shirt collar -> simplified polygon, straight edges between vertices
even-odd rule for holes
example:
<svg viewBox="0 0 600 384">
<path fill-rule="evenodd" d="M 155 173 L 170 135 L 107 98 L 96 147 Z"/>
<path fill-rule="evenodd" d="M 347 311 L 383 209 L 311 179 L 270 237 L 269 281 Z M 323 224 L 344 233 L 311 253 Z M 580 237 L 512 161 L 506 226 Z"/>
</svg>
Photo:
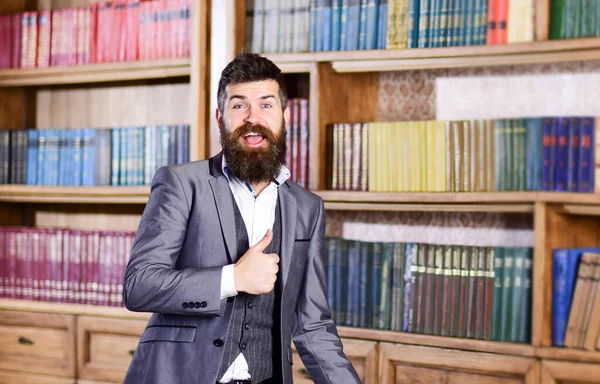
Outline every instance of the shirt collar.
<svg viewBox="0 0 600 384">
<path fill-rule="evenodd" d="M 282 164 L 279 172 L 277 176 L 274 181 L 277 186 L 282 184 L 290 178 L 291 174 L 289 170 L 286 165 Z M 222 170 L 224 174 L 230 183 L 233 179 L 238 180 L 234 176 L 230 175 L 227 161 L 225 156 L 223 153 L 222 160 Z"/>
</svg>

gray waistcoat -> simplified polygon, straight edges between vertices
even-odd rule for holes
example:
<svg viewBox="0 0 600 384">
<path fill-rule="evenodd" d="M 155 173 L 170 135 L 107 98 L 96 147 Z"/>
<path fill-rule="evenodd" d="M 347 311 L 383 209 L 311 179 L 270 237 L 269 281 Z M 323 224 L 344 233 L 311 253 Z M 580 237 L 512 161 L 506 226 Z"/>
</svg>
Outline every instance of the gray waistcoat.
<svg viewBox="0 0 600 384">
<path fill-rule="evenodd" d="M 223 360 L 217 378 L 220 379 L 237 356 L 242 353 L 248 364 L 252 383 L 258 383 L 269 378 L 273 375 L 273 339 L 272 332 L 275 294 L 273 290 L 269 293 L 262 295 L 253 295 L 240 292 L 235 298 L 234 308 L 229 327 L 227 339 L 225 340 Z M 246 227 L 237 205 L 234 200 L 235 221 L 236 225 L 238 254 L 235 260 L 242 256 L 249 248 L 249 242 Z M 264 253 L 274 253 L 280 256 L 281 242 L 281 216 L 278 202 L 275 209 L 275 219 L 273 229 L 273 239 L 270 245 L 265 249 Z"/>
</svg>

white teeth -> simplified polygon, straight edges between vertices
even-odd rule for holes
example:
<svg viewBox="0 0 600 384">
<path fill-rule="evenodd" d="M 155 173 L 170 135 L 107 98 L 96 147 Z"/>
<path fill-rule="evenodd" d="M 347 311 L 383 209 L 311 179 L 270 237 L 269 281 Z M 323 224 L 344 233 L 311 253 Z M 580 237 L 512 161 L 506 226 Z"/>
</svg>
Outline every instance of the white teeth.
<svg viewBox="0 0 600 384">
<path fill-rule="evenodd" d="M 244 137 L 255 136 L 260 136 L 256 133 L 253 132 L 249 133 L 245 135 L 244 136 Z"/>
</svg>

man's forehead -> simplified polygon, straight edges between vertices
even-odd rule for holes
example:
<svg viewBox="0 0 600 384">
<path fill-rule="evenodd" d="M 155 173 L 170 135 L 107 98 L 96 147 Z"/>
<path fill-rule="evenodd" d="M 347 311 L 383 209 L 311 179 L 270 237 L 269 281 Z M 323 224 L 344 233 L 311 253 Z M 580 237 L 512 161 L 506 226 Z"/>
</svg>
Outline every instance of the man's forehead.
<svg viewBox="0 0 600 384">
<path fill-rule="evenodd" d="M 229 84 L 226 88 L 226 94 L 229 95 L 236 94 L 240 94 L 246 96 L 255 95 L 259 97 L 268 94 L 274 94 L 278 99 L 279 88 L 279 84 L 274 80 L 271 79 L 267 80 L 263 80 L 251 82 L 238 83 L 234 84 Z"/>
</svg>

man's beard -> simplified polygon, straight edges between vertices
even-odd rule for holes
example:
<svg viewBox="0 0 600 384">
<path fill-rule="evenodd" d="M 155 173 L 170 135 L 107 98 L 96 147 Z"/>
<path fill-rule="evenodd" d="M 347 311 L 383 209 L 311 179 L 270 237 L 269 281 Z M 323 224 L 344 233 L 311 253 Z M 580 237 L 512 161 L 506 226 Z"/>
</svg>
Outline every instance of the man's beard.
<svg viewBox="0 0 600 384">
<path fill-rule="evenodd" d="M 271 130 L 261 125 L 254 125 L 247 123 L 230 132 L 224 127 L 220 127 L 221 141 L 222 148 L 231 174 L 241 180 L 250 183 L 275 180 L 279 172 L 282 165 L 285 164 L 287 151 L 285 122 L 282 120 L 281 130 L 279 135 L 275 135 Z M 261 135 L 267 141 L 267 145 L 256 148 L 250 148 L 245 146 L 243 142 L 243 136 L 251 132 Z"/>
</svg>

